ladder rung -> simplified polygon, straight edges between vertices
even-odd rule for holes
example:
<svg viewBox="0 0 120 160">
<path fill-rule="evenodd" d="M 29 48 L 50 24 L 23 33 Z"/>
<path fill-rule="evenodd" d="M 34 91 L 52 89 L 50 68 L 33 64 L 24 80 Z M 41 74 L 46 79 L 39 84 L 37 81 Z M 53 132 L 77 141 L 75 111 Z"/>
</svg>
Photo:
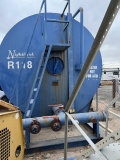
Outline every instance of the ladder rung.
<svg viewBox="0 0 120 160">
<path fill-rule="evenodd" d="M 66 24 L 63 30 L 64 31 L 65 31 L 69 24 Z"/>
<path fill-rule="evenodd" d="M 31 99 L 30 102 L 30 104 L 33 104 L 34 100 L 35 99 Z"/>
<path fill-rule="evenodd" d="M 47 22 L 52 22 L 65 23 L 69 23 L 69 21 L 60 20 L 56 19 L 47 19 Z"/>
<path fill-rule="evenodd" d="M 27 117 L 29 117 L 30 113 L 30 110 L 28 110 L 26 116 Z"/>
<path fill-rule="evenodd" d="M 34 88 L 34 91 L 37 91 L 37 88 Z"/>
</svg>

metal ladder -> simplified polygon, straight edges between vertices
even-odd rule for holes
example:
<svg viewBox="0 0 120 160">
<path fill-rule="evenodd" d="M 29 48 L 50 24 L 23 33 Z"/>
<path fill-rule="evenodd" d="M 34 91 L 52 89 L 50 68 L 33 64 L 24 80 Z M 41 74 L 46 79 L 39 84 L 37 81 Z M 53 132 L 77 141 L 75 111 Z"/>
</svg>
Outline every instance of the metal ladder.
<svg viewBox="0 0 120 160">
<path fill-rule="evenodd" d="M 68 0 L 68 1 L 64 9 L 62 15 L 61 13 L 61 18 L 63 18 L 65 10 L 66 10 L 66 9 L 68 5 L 68 19 L 66 20 L 62 19 L 64 20 L 54 19 L 48 19 L 47 16 L 47 7 L 46 0 L 43 0 L 42 5 L 41 5 L 39 14 L 40 16 L 43 7 L 44 5 L 44 28 L 43 39 L 43 43 L 46 44 L 44 49 L 41 55 L 35 77 L 30 94 L 27 106 L 24 114 L 24 118 L 28 118 L 31 117 L 35 104 L 38 94 L 42 81 L 43 77 L 50 54 L 51 50 L 54 50 L 57 46 L 57 48 L 59 47 L 61 48 L 62 46 L 64 51 L 65 50 L 69 47 L 70 47 L 69 40 L 70 32 L 69 25 L 70 21 L 68 20 L 70 20 L 69 15 L 70 17 L 70 1 Z M 65 26 L 63 30 L 63 33 L 67 28 L 68 34 L 68 38 L 67 36 L 68 43 L 62 44 L 58 43 L 60 44 L 54 44 L 48 45 L 47 40 L 47 26 L 46 28 L 48 22 L 54 22 L 58 23 L 65 24 Z M 43 63 L 43 58 L 44 58 L 46 54 L 46 49 L 47 51 L 47 55 L 45 59 L 44 66 Z"/>
<path fill-rule="evenodd" d="M 45 8 L 44 13 L 45 11 L 44 16 L 44 27 L 46 32 L 47 24 L 47 23 L 51 22 L 55 23 L 53 22 L 64 24 L 63 31 L 64 33 L 67 29 L 67 43 L 63 44 L 65 43 L 53 44 L 59 47 L 64 46 L 66 46 L 66 48 L 70 47 L 70 36 L 71 32 L 70 23 L 70 0 L 67 0 L 67 2 L 60 17 L 60 19 L 51 19 L 47 18 L 47 5 L 46 0 L 43 0 L 41 8 L 42 7 L 43 7 L 44 4 L 44 10 Z M 66 10 L 67 6 L 68 8 L 68 13 L 66 21 L 64 18 L 64 14 Z M 46 42 L 47 44 L 47 37 L 46 39 L 47 36 L 47 32 L 44 33 Z"/>
<path fill-rule="evenodd" d="M 50 56 L 51 48 L 52 50 L 52 45 L 46 45 L 40 57 L 40 59 L 36 73 L 32 88 L 30 94 L 28 104 L 26 108 L 25 115 L 24 113 L 24 118 L 29 117 L 31 117 L 33 109 L 34 109 L 34 107 L 38 93 L 42 82 L 43 76 L 45 71 L 49 56 Z M 45 59 L 44 64 L 43 61 L 44 57 Z M 46 54 L 46 50 L 47 48 L 47 52 Z"/>
</svg>

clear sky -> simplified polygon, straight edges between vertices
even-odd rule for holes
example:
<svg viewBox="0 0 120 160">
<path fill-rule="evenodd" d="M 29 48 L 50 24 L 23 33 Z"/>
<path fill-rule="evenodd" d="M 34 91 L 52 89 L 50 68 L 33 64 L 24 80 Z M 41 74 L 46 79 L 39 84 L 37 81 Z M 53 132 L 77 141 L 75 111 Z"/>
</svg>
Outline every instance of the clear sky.
<svg viewBox="0 0 120 160">
<path fill-rule="evenodd" d="M 0 0 L 0 44 L 3 38 L 10 29 L 11 28 L 18 22 L 24 18 L 31 15 L 38 13 L 42 0 Z M 71 0 L 71 11 L 73 15 L 79 7 L 83 7 L 84 11 L 84 24 L 94 37 L 96 35 L 105 13 L 110 2 L 110 0 Z M 109 66 L 116 67 L 120 67 L 120 10 L 118 14 L 119 15 L 117 15 L 113 24 L 101 48 L 102 57 L 103 61 L 103 67 L 111 67 Z M 63 9 L 66 2 L 65 0 L 47 0 L 48 5 L 48 11 L 51 12 L 56 12 L 61 13 Z M 79 16 L 77 18 L 79 21 Z"/>
</svg>

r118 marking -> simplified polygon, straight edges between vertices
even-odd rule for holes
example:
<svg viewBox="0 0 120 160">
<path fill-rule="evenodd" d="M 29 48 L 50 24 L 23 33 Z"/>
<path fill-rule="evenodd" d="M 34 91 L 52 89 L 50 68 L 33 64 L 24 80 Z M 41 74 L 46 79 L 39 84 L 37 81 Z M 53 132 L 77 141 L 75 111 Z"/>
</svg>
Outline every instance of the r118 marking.
<svg viewBox="0 0 120 160">
<path fill-rule="evenodd" d="M 8 69 L 20 69 L 22 66 L 24 70 L 26 68 L 31 69 L 32 67 L 32 61 L 28 61 L 23 64 L 23 62 L 18 61 L 16 62 L 12 61 L 8 61 Z"/>
</svg>

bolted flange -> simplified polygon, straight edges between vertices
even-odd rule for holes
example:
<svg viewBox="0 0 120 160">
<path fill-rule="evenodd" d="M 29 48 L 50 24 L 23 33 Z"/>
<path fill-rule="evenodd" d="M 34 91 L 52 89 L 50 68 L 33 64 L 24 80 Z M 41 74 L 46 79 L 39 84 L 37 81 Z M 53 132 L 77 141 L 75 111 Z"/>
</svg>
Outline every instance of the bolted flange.
<svg viewBox="0 0 120 160">
<path fill-rule="evenodd" d="M 30 133 L 34 134 L 38 134 L 40 132 L 41 128 L 41 126 L 39 122 L 35 119 L 36 120 L 32 120 L 34 121 L 30 124 L 29 129 Z"/>
<path fill-rule="evenodd" d="M 51 129 L 56 132 L 61 130 L 62 126 L 62 124 L 60 120 L 58 119 L 54 119 L 51 123 Z"/>
</svg>

